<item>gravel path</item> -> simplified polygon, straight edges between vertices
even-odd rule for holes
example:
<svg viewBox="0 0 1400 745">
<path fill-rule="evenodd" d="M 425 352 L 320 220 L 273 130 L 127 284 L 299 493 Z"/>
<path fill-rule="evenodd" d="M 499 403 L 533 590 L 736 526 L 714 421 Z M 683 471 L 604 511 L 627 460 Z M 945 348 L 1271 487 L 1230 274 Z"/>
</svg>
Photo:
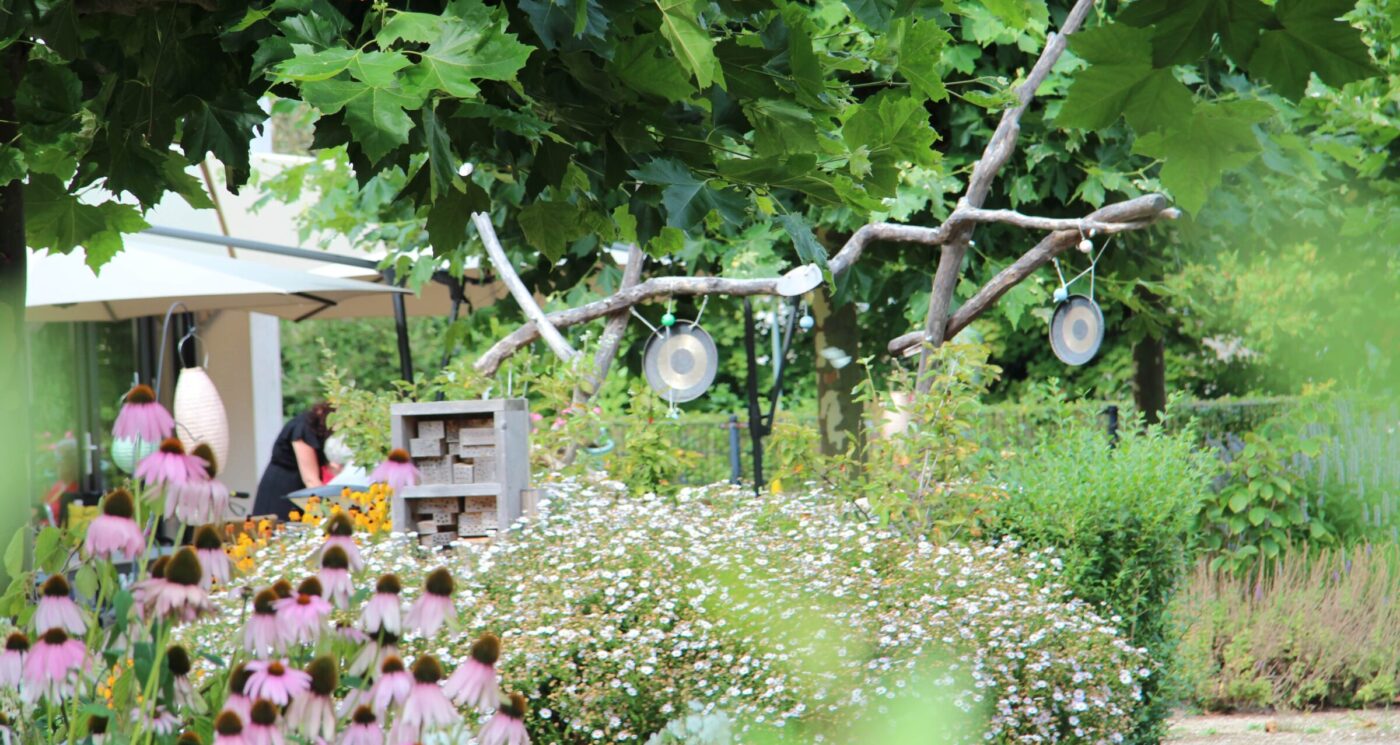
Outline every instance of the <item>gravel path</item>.
<svg viewBox="0 0 1400 745">
<path fill-rule="evenodd" d="M 1177 745 L 1330 745 L 1334 743 L 1400 743 L 1400 709 L 1387 710 L 1335 711 L 1311 713 L 1288 713 L 1253 715 L 1220 715 L 1186 716 L 1174 718 L 1167 742 Z"/>
</svg>

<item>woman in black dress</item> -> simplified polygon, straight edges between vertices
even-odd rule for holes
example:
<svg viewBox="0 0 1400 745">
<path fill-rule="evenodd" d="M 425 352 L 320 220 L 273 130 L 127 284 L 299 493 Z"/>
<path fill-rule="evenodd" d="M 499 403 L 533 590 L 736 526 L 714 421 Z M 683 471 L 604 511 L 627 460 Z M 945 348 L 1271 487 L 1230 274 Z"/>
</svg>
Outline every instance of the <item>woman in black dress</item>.
<svg viewBox="0 0 1400 745">
<path fill-rule="evenodd" d="M 322 467 L 328 465 L 323 445 L 331 433 L 325 420 L 332 410 L 329 404 L 322 402 L 290 420 L 281 431 L 274 444 L 269 464 L 260 482 L 253 509 L 255 515 L 277 514 L 285 520 L 295 505 L 284 497 L 291 492 L 323 485 Z"/>
</svg>

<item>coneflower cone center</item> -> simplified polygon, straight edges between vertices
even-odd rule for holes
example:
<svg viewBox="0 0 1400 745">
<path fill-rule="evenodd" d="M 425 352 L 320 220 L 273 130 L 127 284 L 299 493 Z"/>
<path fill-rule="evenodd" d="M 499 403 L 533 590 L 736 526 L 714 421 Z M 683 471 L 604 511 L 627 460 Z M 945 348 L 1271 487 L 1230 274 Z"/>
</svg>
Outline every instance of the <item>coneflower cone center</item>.
<svg viewBox="0 0 1400 745">
<path fill-rule="evenodd" d="M 345 570 L 349 568 L 349 560 L 348 555 L 342 547 L 334 545 L 326 549 L 322 557 L 322 567 L 329 569 L 336 569 Z"/>
<path fill-rule="evenodd" d="M 208 524 L 197 529 L 195 533 L 194 544 L 198 550 L 216 550 L 222 548 L 223 544 L 222 540 L 217 531 Z"/>
<path fill-rule="evenodd" d="M 413 669 L 413 676 L 417 682 L 427 684 L 434 684 L 440 681 L 444 675 L 442 669 L 437 659 L 429 655 L 425 655 L 416 660 Z"/>
<path fill-rule="evenodd" d="M 488 633 L 479 638 L 472 646 L 470 652 L 472 658 L 483 665 L 494 666 L 499 659 L 501 644 L 500 639 L 493 634 Z"/>
<path fill-rule="evenodd" d="M 202 568 L 197 556 L 192 548 L 186 547 L 175 554 L 165 571 L 166 579 L 177 584 L 188 586 L 198 585 L 202 576 Z"/>
<path fill-rule="evenodd" d="M 138 384 L 128 391 L 124 399 L 125 404 L 140 405 L 156 403 L 156 396 L 154 391 L 150 386 L 143 384 Z"/>
<path fill-rule="evenodd" d="M 338 670 L 335 660 L 327 655 L 315 659 L 309 664 L 306 671 L 311 677 L 310 690 L 318 695 L 329 697 L 334 693 L 338 685 Z"/>
<path fill-rule="evenodd" d="M 42 594 L 47 597 L 68 597 L 71 591 L 70 585 L 63 576 L 55 574 L 48 578 L 44 583 L 42 587 Z"/>
<path fill-rule="evenodd" d="M 215 727 L 218 734 L 232 737 L 241 734 L 243 728 L 242 723 L 239 717 L 235 712 L 229 711 L 224 711 L 217 718 Z"/>
<path fill-rule="evenodd" d="M 402 590 L 402 585 L 398 577 L 392 574 L 385 574 L 380 577 L 376 584 L 376 593 L 381 594 L 386 594 L 399 595 Z"/>
<path fill-rule="evenodd" d="M 177 437 L 169 437 L 162 441 L 159 449 L 161 453 L 177 455 L 185 455 L 185 450 L 183 444 Z"/>
<path fill-rule="evenodd" d="M 296 592 L 302 596 L 321 596 L 323 591 L 321 583 L 313 576 L 302 581 L 298 586 Z M 310 600 L 298 600 L 304 604 Z"/>
<path fill-rule="evenodd" d="M 69 638 L 67 633 L 62 628 L 54 628 L 48 630 L 40 637 L 43 642 L 49 645 L 58 646 L 65 644 Z"/>
<path fill-rule="evenodd" d="M 425 590 L 429 593 L 441 597 L 449 597 L 453 594 L 455 587 L 455 582 L 451 574 L 446 569 L 440 568 L 430 573 L 427 577 L 425 583 Z"/>
<path fill-rule="evenodd" d="M 252 723 L 256 724 L 260 726 L 270 727 L 276 724 L 278 713 L 278 707 L 270 701 L 263 699 L 259 699 L 252 705 L 250 716 Z"/>
<path fill-rule="evenodd" d="M 352 722 L 355 724 L 368 727 L 376 723 L 377 718 L 370 707 L 362 705 L 356 708 L 352 715 Z"/>
<path fill-rule="evenodd" d="M 103 513 L 110 516 L 128 519 L 134 518 L 134 505 L 130 493 L 123 489 L 116 489 L 106 495 L 102 504 Z"/>
<path fill-rule="evenodd" d="M 193 449 L 192 454 L 201 458 L 206 462 L 206 472 L 211 479 L 215 476 L 218 470 L 217 465 L 217 460 L 211 447 L 204 443 L 200 443 Z"/>
<path fill-rule="evenodd" d="M 328 520 L 327 529 L 328 535 L 340 537 L 348 537 L 353 535 L 354 529 L 353 521 L 344 513 L 336 513 Z"/>
<path fill-rule="evenodd" d="M 503 702 L 499 708 L 502 713 L 518 720 L 523 720 L 528 709 L 528 705 L 524 696 L 518 692 L 511 694 L 505 702 Z"/>
<path fill-rule="evenodd" d="M 388 453 L 388 460 L 395 463 L 404 464 L 410 463 L 411 459 L 409 453 L 405 450 L 401 448 L 395 448 Z"/>
<path fill-rule="evenodd" d="M 276 593 L 269 589 L 261 591 L 255 596 L 253 604 L 255 613 L 259 615 L 275 615 L 275 609 L 274 604 L 279 599 Z"/>
<path fill-rule="evenodd" d="M 287 580 L 283 579 L 277 581 L 272 585 L 271 590 L 280 598 L 287 598 L 291 596 L 293 589 L 291 584 Z"/>
<path fill-rule="evenodd" d="M 29 640 L 22 632 L 14 632 L 7 637 L 5 647 L 7 651 L 14 651 L 23 652 L 28 650 L 30 646 Z"/>
<path fill-rule="evenodd" d="M 190 658 L 187 651 L 182 647 L 177 645 L 170 647 L 167 651 L 167 665 L 171 673 L 179 678 L 188 675 L 192 667 Z"/>
</svg>

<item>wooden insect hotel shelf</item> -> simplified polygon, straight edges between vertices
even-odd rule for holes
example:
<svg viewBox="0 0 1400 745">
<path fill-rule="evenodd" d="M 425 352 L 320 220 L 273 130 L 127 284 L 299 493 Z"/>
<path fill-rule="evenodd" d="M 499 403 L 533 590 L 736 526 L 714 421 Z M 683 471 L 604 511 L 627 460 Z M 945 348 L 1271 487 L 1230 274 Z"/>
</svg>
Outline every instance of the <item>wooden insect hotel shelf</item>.
<svg viewBox="0 0 1400 745">
<path fill-rule="evenodd" d="M 444 546 L 459 538 L 484 538 L 508 526 L 522 515 L 522 494 L 529 486 L 529 415 L 525 398 L 394 404 L 391 408 L 391 445 L 406 450 L 421 473 L 421 483 L 393 496 L 392 520 L 406 532 L 416 532 L 423 546 Z"/>
</svg>

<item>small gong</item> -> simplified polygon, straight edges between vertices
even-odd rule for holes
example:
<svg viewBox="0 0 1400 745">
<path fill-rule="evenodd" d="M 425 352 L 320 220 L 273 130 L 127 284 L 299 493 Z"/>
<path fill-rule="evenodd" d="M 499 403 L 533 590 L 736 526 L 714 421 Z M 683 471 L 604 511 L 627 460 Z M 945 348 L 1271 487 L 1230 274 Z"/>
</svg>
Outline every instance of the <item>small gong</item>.
<svg viewBox="0 0 1400 745">
<path fill-rule="evenodd" d="M 690 401 L 704 394 L 713 382 L 717 372 L 717 351 L 711 336 L 697 325 L 681 323 L 662 331 L 652 338 L 645 353 L 644 370 L 649 385 L 666 400 L 677 403 Z"/>
<path fill-rule="evenodd" d="M 1071 295 L 1057 306 L 1052 317 L 1050 327 L 1050 339 L 1054 354 L 1067 365 L 1077 366 L 1085 364 L 1094 358 L 1100 348 L 1104 335 L 1104 322 L 1101 310 L 1094 300 L 1082 295 Z"/>
</svg>

